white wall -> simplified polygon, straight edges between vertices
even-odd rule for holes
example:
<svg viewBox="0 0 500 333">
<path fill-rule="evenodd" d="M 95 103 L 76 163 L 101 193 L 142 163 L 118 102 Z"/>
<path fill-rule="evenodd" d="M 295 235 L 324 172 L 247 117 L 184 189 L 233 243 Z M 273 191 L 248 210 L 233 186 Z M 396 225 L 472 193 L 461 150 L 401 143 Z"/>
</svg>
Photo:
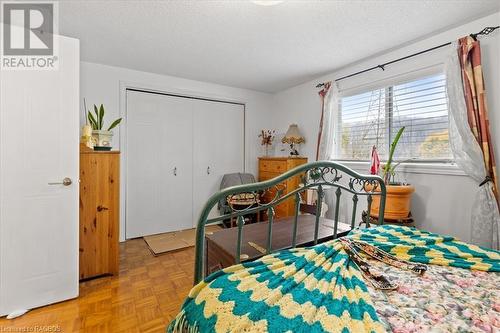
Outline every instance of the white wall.
<svg viewBox="0 0 500 333">
<path fill-rule="evenodd" d="M 81 97 L 87 99 L 87 106 L 103 103 L 106 108 L 108 121 L 120 116 L 121 100 L 121 84 L 126 83 L 167 92 L 181 93 L 193 96 L 216 98 L 246 103 L 246 170 L 256 175 L 257 159 L 261 152 L 257 137 L 260 128 L 275 128 L 280 133 L 284 133 L 290 123 L 297 123 L 308 141 L 301 148 L 301 153 L 314 161 L 320 113 L 320 103 L 315 86 L 318 82 L 323 82 L 447 42 L 480 30 L 486 26 L 498 25 L 500 21 L 500 12 L 491 15 L 421 40 L 410 43 L 405 46 L 354 64 L 343 69 L 273 95 L 208 83 L 85 62 L 81 62 Z M 418 226 L 431 231 L 450 234 L 470 241 L 470 211 L 477 185 L 470 179 L 454 169 L 417 168 L 410 166 L 403 169 L 411 171 L 406 174 L 406 179 L 418 188 L 413 200 L 413 212 Z M 493 137 L 496 155 L 500 160 L 500 133 L 494 130 L 500 125 L 500 44 L 500 33 L 496 32 L 491 36 L 481 39 L 483 61 Z M 442 64 L 446 53 L 446 49 L 440 49 L 424 55 L 388 66 L 385 72 L 374 71 L 341 82 L 340 89 L 345 91 L 354 89 L 367 83 L 387 79 L 395 75 L 416 70 L 420 68 Z M 124 197 L 122 189 L 121 218 L 121 239 L 124 240 Z M 114 147 L 120 149 L 119 129 L 115 130 Z M 367 166 L 352 166 L 362 172 L 367 172 Z M 279 144 L 275 153 L 282 154 Z"/>
<path fill-rule="evenodd" d="M 260 152 L 257 137 L 259 131 L 266 121 L 270 109 L 271 95 L 253 91 L 229 87 L 215 84 L 144 72 L 86 62 L 81 62 L 81 80 L 80 85 L 83 111 L 83 97 L 86 99 L 88 109 L 94 104 L 104 104 L 106 111 L 105 120 L 107 124 L 120 116 L 120 108 L 124 108 L 122 97 L 123 85 L 128 84 L 138 87 L 166 92 L 170 92 L 199 97 L 203 97 L 242 102 L 246 104 L 245 111 L 246 171 L 256 175 L 257 157 Z M 125 240 L 125 226 L 124 222 L 125 212 L 124 178 L 122 173 L 121 189 L 120 239 Z M 113 145 L 115 149 L 120 149 L 120 129 L 116 128 L 114 132 Z M 84 116 L 81 110 L 81 123 L 84 124 Z M 123 122 L 121 126 L 127 125 Z"/>
<path fill-rule="evenodd" d="M 296 122 L 307 140 L 300 152 L 314 161 L 320 113 L 320 101 L 315 87 L 317 83 L 332 80 L 336 78 L 438 45 L 451 41 L 480 30 L 487 26 L 497 26 L 500 22 L 500 12 L 491 15 L 435 35 L 416 41 L 405 46 L 354 64 L 343 69 L 289 89 L 273 96 L 272 108 L 273 112 L 269 127 L 275 127 L 279 132 L 286 131 L 288 124 Z M 436 170 L 430 167 L 425 168 L 411 167 L 405 169 L 413 171 L 405 175 L 407 180 L 416 186 L 417 190 L 412 203 L 412 210 L 418 226 L 431 231 L 453 235 L 470 241 L 470 213 L 474 195 L 478 187 L 470 178 L 462 175 L 456 170 Z M 498 31 L 488 37 L 481 39 L 482 52 L 491 127 L 497 161 L 500 157 L 500 74 L 500 34 Z M 439 50 L 388 66 L 385 71 L 373 71 L 340 82 L 339 89 L 345 91 L 354 90 L 370 82 L 381 81 L 397 74 L 410 72 L 426 67 L 443 64 L 448 49 L 444 48 Z M 367 173 L 369 167 L 365 165 L 356 167 L 359 171 Z"/>
</svg>

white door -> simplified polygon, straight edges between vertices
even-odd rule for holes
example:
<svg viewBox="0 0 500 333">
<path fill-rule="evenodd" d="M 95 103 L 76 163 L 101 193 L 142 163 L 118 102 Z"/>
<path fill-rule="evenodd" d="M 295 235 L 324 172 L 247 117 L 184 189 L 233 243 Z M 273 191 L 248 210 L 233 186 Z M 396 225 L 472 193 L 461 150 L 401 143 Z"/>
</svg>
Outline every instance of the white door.
<svg viewBox="0 0 500 333">
<path fill-rule="evenodd" d="M 59 69 L 43 71 L 0 71 L 0 279 L 0 316 L 16 310 L 33 308 L 76 297 L 78 293 L 78 242 L 79 108 L 79 44 L 77 40 L 56 36 L 59 40 Z M 66 176 L 73 182 L 66 186 L 61 183 Z"/>
<path fill-rule="evenodd" d="M 194 116 L 194 150 L 193 183 L 193 226 L 196 226 L 203 208 L 209 197 L 219 191 L 222 178 L 224 174 L 244 171 L 244 105 L 237 104 L 198 100 L 195 107 Z M 210 213 L 209 218 L 220 214 L 215 206 Z"/>
<path fill-rule="evenodd" d="M 127 91 L 127 138 L 126 159 L 127 163 L 126 180 L 126 237 L 131 238 L 160 233 L 191 228 L 192 224 L 192 145 L 193 100 L 185 98 L 133 91 Z"/>
</svg>

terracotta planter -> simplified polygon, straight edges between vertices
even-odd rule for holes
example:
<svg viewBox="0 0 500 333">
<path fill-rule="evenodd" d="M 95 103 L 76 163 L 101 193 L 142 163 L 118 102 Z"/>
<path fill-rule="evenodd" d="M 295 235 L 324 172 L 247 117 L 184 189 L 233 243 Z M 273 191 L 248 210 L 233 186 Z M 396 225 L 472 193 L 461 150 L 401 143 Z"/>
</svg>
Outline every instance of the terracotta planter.
<svg viewBox="0 0 500 333">
<path fill-rule="evenodd" d="M 387 192 L 385 209 L 384 218 L 390 220 L 396 220 L 403 219 L 408 217 L 411 210 L 411 198 L 412 194 L 415 190 L 415 187 L 411 185 L 386 185 Z M 380 196 L 374 194 L 373 198 L 370 215 L 375 218 L 377 218 L 379 214 Z"/>
</svg>

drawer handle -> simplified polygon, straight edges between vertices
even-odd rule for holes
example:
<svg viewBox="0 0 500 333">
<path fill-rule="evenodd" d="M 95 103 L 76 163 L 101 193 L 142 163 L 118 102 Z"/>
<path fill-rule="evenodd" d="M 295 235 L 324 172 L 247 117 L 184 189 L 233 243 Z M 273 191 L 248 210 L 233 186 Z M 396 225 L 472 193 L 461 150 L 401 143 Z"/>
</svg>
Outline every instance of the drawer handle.
<svg viewBox="0 0 500 333">
<path fill-rule="evenodd" d="M 97 208 L 97 211 L 100 212 L 104 210 L 108 210 L 110 209 L 104 206 L 99 205 Z"/>
</svg>

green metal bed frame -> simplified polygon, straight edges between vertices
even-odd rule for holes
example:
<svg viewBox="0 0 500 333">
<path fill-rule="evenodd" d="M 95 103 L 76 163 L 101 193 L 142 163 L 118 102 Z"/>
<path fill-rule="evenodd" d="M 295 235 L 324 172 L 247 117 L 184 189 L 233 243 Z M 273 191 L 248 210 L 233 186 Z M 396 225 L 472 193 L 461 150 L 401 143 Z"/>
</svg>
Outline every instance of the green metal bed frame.
<svg viewBox="0 0 500 333">
<path fill-rule="evenodd" d="M 383 224 L 386 195 L 386 187 L 381 177 L 374 175 L 363 175 L 341 164 L 329 161 L 318 161 L 301 165 L 275 178 L 266 181 L 229 187 L 211 196 L 204 207 L 198 221 L 196 233 L 195 266 L 194 284 L 198 283 L 204 278 L 205 232 L 205 226 L 229 219 L 236 219 L 238 228 L 236 256 L 236 263 L 240 262 L 242 235 L 244 231 L 245 215 L 267 211 L 268 215 L 267 246 L 266 253 L 272 253 L 272 238 L 274 214 L 274 207 L 286 200 L 295 199 L 295 212 L 292 232 L 292 243 L 289 248 L 296 248 L 297 226 L 298 216 L 300 212 L 301 194 L 308 190 L 315 190 L 317 194 L 315 227 L 314 234 L 314 244 L 317 244 L 322 202 L 326 188 L 335 188 L 335 208 L 333 232 L 333 238 L 337 238 L 337 230 L 339 218 L 340 199 L 343 191 L 352 193 L 352 207 L 351 228 L 355 229 L 357 204 L 360 196 L 366 196 L 368 205 L 367 209 L 370 213 L 373 195 L 380 196 L 380 201 L 378 221 L 379 226 Z M 242 195 L 252 203 L 245 208 L 237 209 L 230 205 L 230 213 L 215 217 L 209 218 L 210 211 L 218 204 L 219 200 L 228 200 Z M 295 176 L 300 176 L 301 183 L 298 188 L 285 194 L 283 182 Z M 270 201 L 264 203 L 260 202 L 259 197 L 268 191 L 274 195 Z"/>
</svg>

